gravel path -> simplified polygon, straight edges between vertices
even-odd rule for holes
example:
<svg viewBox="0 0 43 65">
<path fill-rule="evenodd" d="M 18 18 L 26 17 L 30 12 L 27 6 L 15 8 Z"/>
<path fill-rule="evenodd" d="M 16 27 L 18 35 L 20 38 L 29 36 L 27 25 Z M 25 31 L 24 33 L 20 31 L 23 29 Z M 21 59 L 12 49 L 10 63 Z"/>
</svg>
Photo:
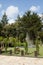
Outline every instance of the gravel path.
<svg viewBox="0 0 43 65">
<path fill-rule="evenodd" d="M 6 56 L 2 55 L 4 56 L 0 55 L 0 65 L 43 65 L 43 58 L 32 58 L 26 57 L 22 57 L 10 56 Z"/>
</svg>

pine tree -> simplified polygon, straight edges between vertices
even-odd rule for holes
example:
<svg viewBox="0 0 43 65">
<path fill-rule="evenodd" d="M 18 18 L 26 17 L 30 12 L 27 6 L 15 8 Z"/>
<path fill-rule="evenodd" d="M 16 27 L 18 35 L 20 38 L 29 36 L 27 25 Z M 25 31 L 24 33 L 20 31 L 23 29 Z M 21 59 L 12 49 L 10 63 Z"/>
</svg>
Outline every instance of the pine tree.
<svg viewBox="0 0 43 65">
<path fill-rule="evenodd" d="M 2 15 L 2 20 L 1 21 L 4 27 L 7 23 L 8 25 L 8 19 L 6 13 L 4 13 L 3 17 Z"/>
</svg>

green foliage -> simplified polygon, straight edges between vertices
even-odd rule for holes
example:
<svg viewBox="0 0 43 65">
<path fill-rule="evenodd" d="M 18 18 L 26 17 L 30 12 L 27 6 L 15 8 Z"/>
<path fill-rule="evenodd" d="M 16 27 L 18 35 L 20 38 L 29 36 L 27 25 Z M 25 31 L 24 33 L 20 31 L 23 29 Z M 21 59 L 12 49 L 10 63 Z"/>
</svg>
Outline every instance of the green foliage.
<svg viewBox="0 0 43 65">
<path fill-rule="evenodd" d="M 0 23 L 0 35 L 1 37 L 1 32 L 3 28 L 1 21 Z"/>
<path fill-rule="evenodd" d="M 3 41 L 3 37 L 1 35 L 0 38 L 0 42 Z"/>
<path fill-rule="evenodd" d="M 15 49 L 16 47 L 17 46 L 25 46 L 25 50 L 27 54 L 28 50 L 28 45 L 26 41 L 26 44 L 24 44 L 27 32 L 29 33 L 27 34 L 29 34 L 31 39 L 35 40 L 37 35 L 37 32 L 40 32 L 39 35 L 42 41 L 43 41 L 43 31 L 41 31 L 42 26 L 41 22 L 41 18 L 39 17 L 37 13 L 32 13 L 31 15 L 31 11 L 27 11 L 21 18 L 18 14 L 18 17 L 15 23 L 11 24 L 8 24 L 8 19 L 6 13 L 4 13 L 4 15 L 2 17 L 0 24 L 0 36 L 4 36 L 2 37 L 0 37 L 0 41 L 4 41 L 2 42 L 5 43 L 5 49 L 7 52 L 7 47 L 8 43 L 12 43 L 10 44 L 14 46 Z M 40 51 L 39 50 L 39 44 L 37 43 L 39 43 L 37 39 L 36 44 L 36 50 Z M 3 40 L 3 37 L 7 37 L 5 38 Z M 6 24 L 7 24 L 7 25 L 6 26 Z"/>
<path fill-rule="evenodd" d="M 4 38 L 1 36 L 0 37 L 0 48 L 2 44 Z"/>
<path fill-rule="evenodd" d="M 11 37 L 18 37 L 21 42 L 23 40 L 24 41 L 26 36 L 26 33 L 29 32 L 29 34 L 31 38 L 34 39 L 36 37 L 36 32 L 41 30 L 40 30 L 42 26 L 41 26 L 41 20 L 40 17 L 37 15 L 37 13 L 33 13 L 31 14 L 31 11 L 28 11 L 21 18 L 18 14 L 18 16 L 16 22 L 12 24 L 7 24 L 8 23 L 8 19 L 6 13 L 4 13 L 4 15 L 2 16 L 1 23 L 0 23 L 0 34 L 1 36 L 7 37 L 7 36 L 10 37 L 11 36 Z M 7 24 L 7 25 L 6 24 Z M 41 38 L 42 38 L 42 37 Z"/>
<path fill-rule="evenodd" d="M 14 53 L 16 53 L 16 48 L 18 43 L 17 39 L 13 37 L 9 37 L 9 42 L 12 43 L 10 44 L 14 46 Z"/>
<path fill-rule="evenodd" d="M 39 55 L 39 45 L 40 43 L 38 38 L 36 38 L 36 50 Z"/>
<path fill-rule="evenodd" d="M 9 23 L 8 22 L 8 21 L 6 13 L 4 13 L 3 17 L 2 15 L 2 20 L 1 21 L 3 25 L 3 26 Z"/>
<path fill-rule="evenodd" d="M 27 11 L 21 18 L 20 20 L 21 22 L 20 21 L 22 29 L 25 29 L 26 33 L 28 31 L 30 35 L 30 36 L 33 40 L 36 36 L 36 32 L 41 30 L 41 18 L 36 14 L 38 13 L 32 13 L 32 15 L 30 11 Z M 25 32 L 24 31 L 24 33 L 25 33 Z"/>
<path fill-rule="evenodd" d="M 25 42 L 25 46 L 24 46 L 25 48 L 25 52 L 27 55 L 28 51 L 28 44 L 29 43 Z"/>
<path fill-rule="evenodd" d="M 3 14 L 5 15 L 3 15 L 1 20 L 0 23 L 0 36 L 5 36 L 6 34 L 4 30 L 4 26 L 9 23 L 8 22 L 8 21 L 6 13 Z"/>
<path fill-rule="evenodd" d="M 43 31 L 40 31 L 39 34 L 39 35 L 41 39 L 43 44 Z"/>
<path fill-rule="evenodd" d="M 8 38 L 4 38 L 3 41 L 3 42 L 5 45 L 5 52 L 7 52 L 8 44 Z"/>
<path fill-rule="evenodd" d="M 26 34 L 25 33 L 21 33 L 19 36 L 19 40 L 22 42 L 24 42 L 24 40 L 26 36 Z"/>
</svg>

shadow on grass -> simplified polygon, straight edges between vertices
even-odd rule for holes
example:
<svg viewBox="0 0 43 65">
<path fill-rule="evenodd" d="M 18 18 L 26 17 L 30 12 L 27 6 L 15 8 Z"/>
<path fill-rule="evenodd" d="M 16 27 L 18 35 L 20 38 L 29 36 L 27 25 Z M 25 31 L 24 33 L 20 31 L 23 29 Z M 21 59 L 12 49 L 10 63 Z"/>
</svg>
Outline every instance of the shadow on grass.
<svg viewBox="0 0 43 65">
<path fill-rule="evenodd" d="M 35 52 L 27 53 L 27 55 L 20 56 L 22 55 L 20 53 L 16 54 L 12 53 L 11 55 L 9 51 L 11 50 L 6 51 L 8 52 L 2 51 L 2 53 L 0 55 L 11 56 L 21 57 L 25 57 L 34 58 L 43 58 L 43 56 L 40 56 L 40 54 L 36 57 L 33 55 L 34 56 L 30 55 L 34 53 Z"/>
</svg>

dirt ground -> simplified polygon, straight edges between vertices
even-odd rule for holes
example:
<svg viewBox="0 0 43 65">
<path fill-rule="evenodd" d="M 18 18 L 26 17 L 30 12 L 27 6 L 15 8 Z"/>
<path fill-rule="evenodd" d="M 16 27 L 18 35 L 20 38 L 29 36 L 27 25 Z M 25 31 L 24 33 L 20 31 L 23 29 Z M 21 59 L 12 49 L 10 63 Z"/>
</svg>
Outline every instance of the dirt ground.
<svg viewBox="0 0 43 65">
<path fill-rule="evenodd" d="M 12 56 L 8 56 L 0 55 L 0 65 L 43 65 L 43 58 L 36 58 L 24 57 L 20 57 Z"/>
</svg>

